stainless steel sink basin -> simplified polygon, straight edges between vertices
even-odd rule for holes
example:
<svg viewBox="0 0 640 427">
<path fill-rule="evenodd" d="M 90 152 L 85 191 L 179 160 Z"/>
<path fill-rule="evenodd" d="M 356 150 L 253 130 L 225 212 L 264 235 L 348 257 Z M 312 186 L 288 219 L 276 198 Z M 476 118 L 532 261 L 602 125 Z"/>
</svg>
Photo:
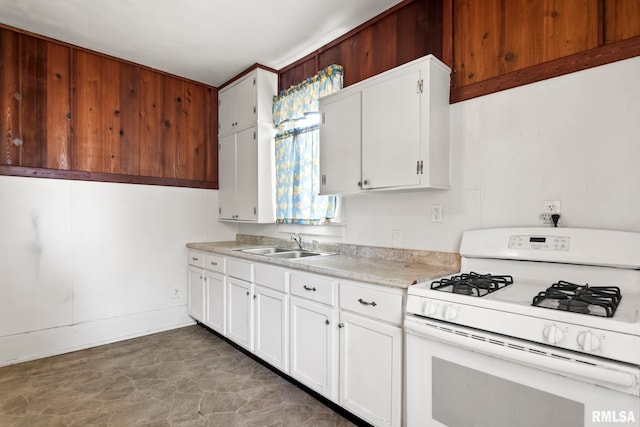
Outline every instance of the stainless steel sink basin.
<svg viewBox="0 0 640 427">
<path fill-rule="evenodd" d="M 303 250 L 291 250 L 289 251 L 281 252 L 266 254 L 267 256 L 272 257 L 291 259 L 301 258 L 315 256 L 319 256 L 324 254 L 320 253 Z"/>
<path fill-rule="evenodd" d="M 254 248 L 234 249 L 237 251 L 251 254 L 284 259 L 296 259 L 317 256 L 331 255 L 328 253 L 315 252 L 302 249 L 296 249 L 276 247 L 260 247 L 258 248 Z"/>
<path fill-rule="evenodd" d="M 293 250 L 288 248 L 270 247 L 262 247 L 258 248 L 237 249 L 237 251 L 258 255 L 266 255 L 290 251 Z"/>
</svg>

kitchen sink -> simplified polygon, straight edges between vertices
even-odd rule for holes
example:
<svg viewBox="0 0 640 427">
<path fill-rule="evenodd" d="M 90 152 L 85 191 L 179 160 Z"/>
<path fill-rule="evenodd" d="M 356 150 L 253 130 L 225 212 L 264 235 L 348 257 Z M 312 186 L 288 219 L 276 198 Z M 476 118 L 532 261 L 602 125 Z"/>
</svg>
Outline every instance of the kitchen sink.
<svg viewBox="0 0 640 427">
<path fill-rule="evenodd" d="M 270 255 L 270 254 L 286 252 L 293 250 L 288 248 L 270 247 L 261 247 L 259 248 L 236 249 L 238 251 L 258 255 Z"/>
<path fill-rule="evenodd" d="M 236 251 L 257 255 L 259 255 L 276 258 L 291 259 L 296 259 L 309 257 L 331 255 L 328 253 L 315 252 L 302 249 L 297 249 L 274 247 L 260 247 L 258 248 L 254 248 L 236 249 Z"/>
<path fill-rule="evenodd" d="M 324 254 L 320 253 L 303 250 L 292 250 L 288 251 L 267 254 L 267 256 L 272 257 L 291 259 L 294 259 L 315 256 L 320 256 Z"/>
</svg>

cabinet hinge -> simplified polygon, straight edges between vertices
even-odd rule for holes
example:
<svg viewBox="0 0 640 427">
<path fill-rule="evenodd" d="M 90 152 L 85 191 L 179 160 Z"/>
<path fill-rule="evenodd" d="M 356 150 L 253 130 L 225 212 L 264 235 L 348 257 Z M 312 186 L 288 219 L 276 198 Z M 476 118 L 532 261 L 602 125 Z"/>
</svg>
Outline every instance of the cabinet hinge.
<svg viewBox="0 0 640 427">
<path fill-rule="evenodd" d="M 326 113 L 323 112 L 321 118 L 321 123 L 324 124 L 326 123 Z"/>
<path fill-rule="evenodd" d="M 257 215 L 257 209 L 255 206 L 253 209 L 253 214 L 256 215 Z"/>
<path fill-rule="evenodd" d="M 221 150 L 221 143 L 218 143 L 218 148 L 220 152 Z"/>
<path fill-rule="evenodd" d="M 419 162 L 419 173 L 422 174 L 424 173 L 424 167 L 423 162 L 421 159 Z"/>
<path fill-rule="evenodd" d="M 420 161 L 417 161 L 416 164 L 416 174 L 419 174 L 420 172 Z"/>
<path fill-rule="evenodd" d="M 256 78 L 253 78 L 253 86 L 257 85 L 256 84 Z"/>
<path fill-rule="evenodd" d="M 256 108 L 254 105 L 253 110 L 254 115 L 256 112 Z"/>
<path fill-rule="evenodd" d="M 219 214 L 221 214 L 221 207 L 219 207 Z"/>
<path fill-rule="evenodd" d="M 321 179 L 321 183 L 322 185 L 326 185 L 326 174 L 322 174 Z"/>
<path fill-rule="evenodd" d="M 419 79 L 417 83 L 417 93 L 423 93 L 423 79 Z"/>
<path fill-rule="evenodd" d="M 253 138 L 255 141 L 256 137 L 256 133 L 254 130 L 253 134 Z"/>
</svg>

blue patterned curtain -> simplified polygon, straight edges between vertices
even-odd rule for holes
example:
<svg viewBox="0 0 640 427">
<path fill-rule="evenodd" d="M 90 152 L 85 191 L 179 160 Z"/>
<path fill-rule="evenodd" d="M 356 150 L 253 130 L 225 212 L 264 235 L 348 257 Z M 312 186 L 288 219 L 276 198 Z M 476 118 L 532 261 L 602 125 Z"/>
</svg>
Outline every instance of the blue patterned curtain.
<svg viewBox="0 0 640 427">
<path fill-rule="evenodd" d="M 279 96 L 274 97 L 273 112 L 274 125 L 279 129 L 275 139 L 276 187 L 276 218 L 278 223 L 319 224 L 329 222 L 335 217 L 337 200 L 336 196 L 319 196 L 319 122 L 318 103 L 319 98 L 342 88 L 343 68 L 338 65 L 332 65 L 300 84 L 281 92 Z"/>
</svg>

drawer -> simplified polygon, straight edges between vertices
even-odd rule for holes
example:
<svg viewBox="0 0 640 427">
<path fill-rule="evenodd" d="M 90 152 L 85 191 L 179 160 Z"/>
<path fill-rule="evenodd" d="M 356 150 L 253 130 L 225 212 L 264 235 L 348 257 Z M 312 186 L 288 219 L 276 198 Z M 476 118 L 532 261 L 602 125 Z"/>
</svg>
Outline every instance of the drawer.
<svg viewBox="0 0 640 427">
<path fill-rule="evenodd" d="M 205 268 L 209 270 L 224 273 L 224 257 L 216 255 L 210 254 L 205 254 Z"/>
<path fill-rule="evenodd" d="M 226 263 L 226 269 L 227 275 L 233 277 L 249 282 L 253 281 L 253 267 L 251 263 L 250 263 L 232 258 L 227 258 Z"/>
<path fill-rule="evenodd" d="M 396 324 L 402 324 L 403 316 L 403 297 L 402 293 L 391 292 L 381 289 L 346 283 L 340 283 L 339 295 L 340 297 L 340 308 L 362 314 L 377 319 Z"/>
<path fill-rule="evenodd" d="M 335 305 L 335 285 L 334 281 L 320 276 L 291 272 L 290 280 L 291 294 L 330 305 Z"/>
<path fill-rule="evenodd" d="M 280 268 L 271 267 L 263 264 L 254 264 L 254 270 L 255 282 L 256 284 L 283 292 L 288 292 L 288 276 L 289 274 L 287 270 Z"/>
<path fill-rule="evenodd" d="M 204 254 L 203 253 L 192 250 L 188 250 L 188 264 L 198 267 L 204 268 L 205 258 Z"/>
</svg>

